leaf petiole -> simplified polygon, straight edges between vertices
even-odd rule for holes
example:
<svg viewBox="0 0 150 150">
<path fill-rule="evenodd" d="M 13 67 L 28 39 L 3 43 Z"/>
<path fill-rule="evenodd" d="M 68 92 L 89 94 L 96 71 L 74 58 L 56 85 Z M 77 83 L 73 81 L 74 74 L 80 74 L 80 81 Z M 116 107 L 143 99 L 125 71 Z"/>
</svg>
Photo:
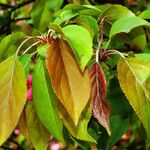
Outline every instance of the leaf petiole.
<svg viewBox="0 0 150 150">
<path fill-rule="evenodd" d="M 35 38 L 33 37 L 29 37 L 23 41 L 18 48 L 15 54 L 18 55 L 19 52 L 21 48 L 25 43 L 31 39 Z"/>
<path fill-rule="evenodd" d="M 39 44 L 40 43 L 42 42 L 40 41 L 38 41 L 34 43 L 27 48 L 23 53 L 23 55 L 27 53 L 31 48 Z"/>
</svg>

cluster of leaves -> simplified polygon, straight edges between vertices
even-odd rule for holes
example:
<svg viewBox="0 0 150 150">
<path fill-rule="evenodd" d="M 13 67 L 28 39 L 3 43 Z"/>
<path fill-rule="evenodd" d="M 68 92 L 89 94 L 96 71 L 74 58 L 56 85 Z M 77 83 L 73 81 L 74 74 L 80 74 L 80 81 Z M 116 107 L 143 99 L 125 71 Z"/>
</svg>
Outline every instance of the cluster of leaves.
<svg viewBox="0 0 150 150">
<path fill-rule="evenodd" d="M 0 22 L 0 26 L 2 37 L 0 44 L 0 123 L 0 146 L 8 139 L 15 128 L 18 127 L 28 142 L 32 144 L 35 149 L 40 150 L 47 149 L 50 139 L 50 133 L 57 140 L 65 144 L 67 149 L 75 147 L 77 145 L 84 149 L 88 149 L 94 145 L 99 149 L 110 149 L 128 130 L 132 131 L 129 144 L 136 143 L 137 138 L 145 147 L 150 147 L 150 69 L 150 53 L 147 45 L 150 38 L 150 25 L 149 21 L 150 17 L 150 11 L 146 10 L 138 14 L 119 4 L 111 4 L 91 5 L 89 1 L 83 1 L 82 4 L 67 4 L 67 2 L 62 0 L 49 0 L 45 1 L 39 0 L 32 5 L 32 1 L 28 2 L 28 8 L 25 7 L 21 8 L 26 2 L 13 6 L 9 5 L 4 5 L 2 11 L 0 18 L 4 18 L 6 13 L 9 13 L 9 31 L 13 33 L 6 36 L 4 34 L 6 22 Z M 33 80 L 31 85 L 26 84 L 29 75 L 32 75 Z M 27 88 L 32 92 L 31 96 L 27 98 Z M 21 17 L 27 19 L 27 21 L 22 20 Z M 18 20 L 15 23 L 10 20 Z M 44 33 L 39 36 L 39 32 Z M 17 32 L 18 30 L 23 32 Z M 136 132 L 140 129 L 140 132 Z"/>
</svg>

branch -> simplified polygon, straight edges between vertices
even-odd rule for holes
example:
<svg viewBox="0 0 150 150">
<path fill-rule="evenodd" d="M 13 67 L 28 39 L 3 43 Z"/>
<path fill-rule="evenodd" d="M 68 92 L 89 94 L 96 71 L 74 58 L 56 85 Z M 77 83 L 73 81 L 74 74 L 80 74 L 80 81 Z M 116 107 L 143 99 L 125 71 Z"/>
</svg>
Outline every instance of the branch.
<svg viewBox="0 0 150 150">
<path fill-rule="evenodd" d="M 13 8 L 14 6 L 8 4 L 0 3 L 0 6 L 4 8 Z"/>
<path fill-rule="evenodd" d="M 35 2 L 35 0 L 27 0 L 29 1 L 25 1 L 21 3 L 16 6 L 14 6 L 11 10 L 11 12 L 15 11 L 15 10 L 20 8 L 33 2 Z"/>
<path fill-rule="evenodd" d="M 30 17 L 23 17 L 25 18 L 20 18 L 12 19 L 11 22 L 15 22 L 24 20 L 28 20 L 32 18 Z"/>
<path fill-rule="evenodd" d="M 25 1 L 21 3 L 16 6 L 11 5 L 2 3 L 0 3 L 0 6 L 7 9 L 8 8 L 12 9 L 9 11 L 11 12 L 15 11 L 15 10 L 20 8 L 33 2 L 35 2 L 35 0 L 28 0 L 26 1 Z"/>
</svg>

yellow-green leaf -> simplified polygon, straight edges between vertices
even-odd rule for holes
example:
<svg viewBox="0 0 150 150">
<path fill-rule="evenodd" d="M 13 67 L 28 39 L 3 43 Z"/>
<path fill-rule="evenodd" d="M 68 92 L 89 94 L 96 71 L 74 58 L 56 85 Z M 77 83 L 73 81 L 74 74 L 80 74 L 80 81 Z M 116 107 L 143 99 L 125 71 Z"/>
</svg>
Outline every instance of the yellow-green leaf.
<svg viewBox="0 0 150 150">
<path fill-rule="evenodd" d="M 47 52 L 47 66 L 48 70 L 51 80 L 53 88 L 58 98 L 64 106 L 72 119 L 76 125 L 77 125 L 79 118 L 89 99 L 91 90 L 88 70 L 86 67 L 84 73 L 82 73 L 80 69 L 73 53 L 70 47 L 65 41 L 61 40 L 55 40 L 50 46 Z"/>
<path fill-rule="evenodd" d="M 23 135 L 25 138 L 27 143 L 30 144 L 29 135 L 26 121 L 27 118 L 26 117 L 25 111 L 26 107 L 25 106 L 24 110 L 23 110 L 18 122 L 18 127 L 20 131 Z"/>
<path fill-rule="evenodd" d="M 26 116 L 26 120 L 27 126 L 29 137 L 35 149 L 36 150 L 47 150 L 48 145 L 49 141 L 49 134 L 45 127 L 43 125 L 40 121 L 37 115 L 34 107 L 34 103 L 33 102 L 29 102 L 26 108 L 25 112 Z"/>
<path fill-rule="evenodd" d="M 0 63 L 0 145 L 5 141 L 7 140 L 13 130 L 16 126 L 21 113 L 25 103 L 26 99 L 26 80 L 22 65 L 21 64 L 17 59 L 17 56 L 15 55 L 11 57 Z"/>
<path fill-rule="evenodd" d="M 150 79 L 149 81 L 150 73 L 150 62 L 145 61 L 137 58 L 129 58 L 127 59 L 123 59 L 119 62 L 118 67 L 118 74 L 120 85 L 123 91 L 127 97 L 134 110 L 142 122 L 144 126 L 147 133 L 148 141 L 150 140 L 150 87 Z"/>
</svg>

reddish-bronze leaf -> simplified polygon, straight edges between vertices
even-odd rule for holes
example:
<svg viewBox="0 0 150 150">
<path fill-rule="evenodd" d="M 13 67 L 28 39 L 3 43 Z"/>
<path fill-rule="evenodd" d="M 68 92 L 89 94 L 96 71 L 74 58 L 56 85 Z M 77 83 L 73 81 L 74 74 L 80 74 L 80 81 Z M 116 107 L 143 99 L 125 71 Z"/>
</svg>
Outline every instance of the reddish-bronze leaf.
<svg viewBox="0 0 150 150">
<path fill-rule="evenodd" d="M 88 102 L 90 98 L 90 93 L 91 91 L 89 74 L 88 70 L 86 67 L 84 73 L 82 73 L 80 69 L 73 53 L 69 45 L 64 41 L 60 39 L 58 39 L 51 43 L 50 46 L 47 51 L 47 61 L 46 59 L 48 71 L 50 76 L 53 88 L 58 98 L 63 105 L 66 109 L 69 115 L 77 126 L 78 121 L 83 110 Z"/>
<path fill-rule="evenodd" d="M 93 115 L 103 127 L 105 127 L 109 135 L 111 134 L 109 124 L 110 108 L 105 98 L 106 96 L 106 81 L 104 73 L 101 67 L 98 63 L 95 63 L 90 70 L 90 74 L 92 89 L 91 96 L 91 100 L 93 107 Z"/>
</svg>

